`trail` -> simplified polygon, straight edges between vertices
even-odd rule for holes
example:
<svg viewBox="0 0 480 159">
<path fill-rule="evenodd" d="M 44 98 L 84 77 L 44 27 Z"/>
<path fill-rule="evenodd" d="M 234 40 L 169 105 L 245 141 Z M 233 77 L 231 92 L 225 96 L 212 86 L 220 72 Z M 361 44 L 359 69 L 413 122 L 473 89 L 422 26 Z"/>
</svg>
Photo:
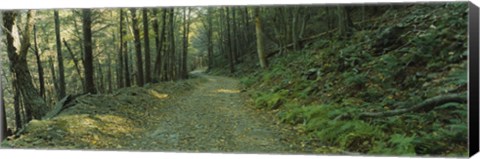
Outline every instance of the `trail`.
<svg viewBox="0 0 480 159">
<path fill-rule="evenodd" d="M 157 120 L 149 122 L 149 129 L 145 131 L 141 138 L 133 142 L 132 147 L 125 147 L 125 149 L 160 151 L 191 152 L 226 152 L 249 153 L 297 153 L 299 152 L 291 142 L 295 135 L 275 124 L 271 115 L 262 112 L 254 109 L 246 105 L 245 100 L 239 89 L 239 81 L 233 78 L 204 75 L 197 73 L 197 75 L 207 79 L 207 82 L 203 82 L 193 90 L 179 96 L 170 98 L 171 102 L 163 102 L 172 104 L 162 105 L 156 112 L 150 112 L 150 116 L 155 116 Z"/>
</svg>

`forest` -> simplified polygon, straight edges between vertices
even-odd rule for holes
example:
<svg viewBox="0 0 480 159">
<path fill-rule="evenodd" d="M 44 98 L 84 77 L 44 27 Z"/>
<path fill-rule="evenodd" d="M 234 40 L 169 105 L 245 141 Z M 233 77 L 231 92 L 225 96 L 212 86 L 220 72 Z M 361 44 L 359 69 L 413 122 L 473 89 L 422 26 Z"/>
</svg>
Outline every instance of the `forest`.
<svg viewBox="0 0 480 159">
<path fill-rule="evenodd" d="M 373 155 L 466 156 L 468 144 L 467 106 L 468 2 L 444 2 L 440 3 L 321 5 L 225 6 L 194 7 L 116 8 L 26 10 L 0 10 L 1 27 L 0 36 L 1 113 L 4 118 L 1 129 L 2 148 L 71 149 L 202 152 Z"/>
</svg>

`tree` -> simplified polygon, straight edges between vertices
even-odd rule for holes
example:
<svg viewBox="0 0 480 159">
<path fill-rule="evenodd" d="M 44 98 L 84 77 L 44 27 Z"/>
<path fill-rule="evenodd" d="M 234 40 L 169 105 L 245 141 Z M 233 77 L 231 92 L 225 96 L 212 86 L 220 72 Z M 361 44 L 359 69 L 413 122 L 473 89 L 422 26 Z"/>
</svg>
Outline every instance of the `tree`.
<svg viewBox="0 0 480 159">
<path fill-rule="evenodd" d="M 264 48 L 263 35 L 262 28 L 261 19 L 259 15 L 259 8 L 255 8 L 255 25 L 256 31 L 257 49 L 258 55 L 260 63 L 260 66 L 263 68 L 267 68 L 268 66 L 265 55 Z"/>
<path fill-rule="evenodd" d="M 159 28 L 157 15 L 157 11 L 155 8 L 154 13 L 155 18 L 154 21 L 153 26 L 155 34 L 156 52 L 157 54 L 155 64 L 154 73 L 155 79 L 159 80 L 162 78 L 160 78 L 163 66 L 162 65 L 162 55 L 163 57 L 162 51 L 164 43 L 165 36 L 166 12 L 167 11 L 166 9 L 162 9 L 162 29 L 160 34 L 159 32 Z"/>
<path fill-rule="evenodd" d="M 125 83 L 125 87 L 130 87 L 132 82 L 131 82 L 129 64 L 129 60 L 128 51 L 129 53 L 128 46 L 128 42 L 122 39 L 123 40 L 119 41 L 123 43 L 123 49 L 122 49 L 124 56 L 123 55 L 124 61 L 123 60 L 124 69 Z M 120 20 L 120 25 L 124 25 L 122 21 L 123 21 L 124 17 L 124 13 L 122 9 L 120 9 L 120 16 L 121 22 Z M 120 31 L 123 36 L 122 37 L 126 35 L 127 33 L 126 27 L 124 30 L 122 27 Z M 128 26 L 127 22 L 125 25 L 126 26 Z"/>
<path fill-rule="evenodd" d="M 0 80 L 0 121 L 1 119 L 0 126 L 0 142 L 2 142 L 7 136 L 7 124 L 6 119 L 7 121 L 6 115 L 4 102 L 3 93 L 4 88 L 3 86 L 3 82 L 4 81 Z M 0 21 L 3 21 L 3 17 L 1 12 L 0 15 Z M 0 59 L 0 66 L 3 66 L 2 59 Z M 2 29 L 0 29 L 0 38 L 2 35 Z M 0 75 L 3 74 L 2 69 L 0 69 Z"/>
<path fill-rule="evenodd" d="M 188 78 L 187 61 L 188 47 L 188 43 L 189 39 L 188 38 L 189 30 L 190 20 L 187 20 L 187 16 L 191 15 L 190 14 L 190 10 L 188 7 L 184 9 L 184 19 L 183 38 L 183 54 L 181 60 L 181 75 L 183 79 L 184 79 Z"/>
<path fill-rule="evenodd" d="M 60 22 L 59 17 L 58 10 L 54 10 L 55 31 L 56 39 L 57 57 L 59 70 L 59 87 L 58 100 L 62 99 L 65 95 L 66 97 L 66 87 L 64 71 L 63 60 L 61 46 L 60 27 Z"/>
<path fill-rule="evenodd" d="M 118 57 L 117 68 L 117 86 L 118 88 L 122 88 L 125 86 L 124 71 L 124 59 L 123 52 L 127 50 L 124 50 L 124 42 L 123 21 L 123 13 L 122 9 L 119 9 L 120 14 L 119 23 L 119 34 L 120 32 L 119 45 Z"/>
<path fill-rule="evenodd" d="M 33 13 L 30 9 L 26 14 L 26 19 L 22 34 L 22 38 L 20 40 L 18 33 L 13 32 L 13 28 L 17 28 L 15 20 L 18 15 L 18 13 L 14 11 L 8 11 L 4 12 L 4 16 L 3 23 L 6 29 L 6 35 L 7 51 L 8 57 L 10 61 L 10 67 L 11 71 L 14 75 L 13 86 L 18 89 L 23 99 L 23 104 L 24 102 L 27 121 L 29 121 L 32 119 L 40 119 L 46 112 L 47 108 L 45 102 L 33 85 L 32 77 L 28 68 L 27 57 L 28 48 L 30 47 L 30 35 L 31 29 L 33 25 Z M 15 46 L 13 41 L 20 41 L 20 46 Z"/>
<path fill-rule="evenodd" d="M 210 71 L 213 66 L 213 48 L 212 37 L 213 31 L 212 26 L 213 28 L 212 19 L 212 9 L 210 8 L 208 8 L 207 13 L 207 47 L 208 65 L 208 71 Z"/>
<path fill-rule="evenodd" d="M 42 66 L 40 57 L 39 52 L 37 41 L 37 34 L 36 27 L 34 24 L 33 28 L 34 32 L 34 51 L 36 59 L 38 72 L 39 76 L 40 94 L 41 97 L 45 99 L 45 84 L 44 77 L 43 66 Z"/>
<path fill-rule="evenodd" d="M 137 63 L 137 85 L 140 86 L 144 86 L 143 64 L 142 56 L 140 39 L 140 34 L 138 26 L 138 19 L 136 15 L 136 10 L 135 8 L 131 8 L 130 10 L 132 18 L 132 26 L 133 30 L 135 47 Z"/>
<path fill-rule="evenodd" d="M 230 73 L 234 73 L 235 72 L 234 59 L 234 55 L 232 45 L 231 31 L 230 33 L 231 28 L 229 11 L 229 7 L 226 7 L 226 23 L 227 27 L 226 32 L 227 32 L 228 52 L 228 57 L 230 69 Z"/>
<path fill-rule="evenodd" d="M 149 34 L 149 30 L 148 19 L 149 21 L 148 15 L 148 11 L 145 7 L 144 9 L 142 9 L 143 24 L 144 36 L 144 43 L 145 61 L 145 81 L 146 83 L 150 83 L 152 81 L 151 72 L 151 66 L 150 53 Z"/>
<path fill-rule="evenodd" d="M 175 49 L 175 45 L 174 28 L 175 30 L 174 23 L 174 8 L 172 8 L 170 9 L 169 18 L 169 39 L 168 39 L 170 42 L 168 56 L 167 55 L 168 60 L 167 65 L 167 69 L 168 75 L 167 80 L 173 80 L 175 75 L 174 72 L 175 71 L 174 67 L 175 63 L 174 64 Z"/>
<path fill-rule="evenodd" d="M 352 24 L 349 14 L 349 11 L 347 11 L 346 6 L 337 6 L 338 27 L 339 31 L 338 29 L 339 36 L 343 38 L 351 34 L 350 33 L 350 32 L 353 26 L 353 22 Z"/>
<path fill-rule="evenodd" d="M 89 9 L 82 9 L 83 33 L 84 56 L 84 61 L 83 59 L 84 64 L 85 84 L 85 88 L 87 93 L 91 93 L 95 95 L 96 91 L 94 83 L 94 72 L 93 65 L 92 44 L 92 34 L 91 27 L 92 23 L 91 16 L 91 10 Z"/>
</svg>

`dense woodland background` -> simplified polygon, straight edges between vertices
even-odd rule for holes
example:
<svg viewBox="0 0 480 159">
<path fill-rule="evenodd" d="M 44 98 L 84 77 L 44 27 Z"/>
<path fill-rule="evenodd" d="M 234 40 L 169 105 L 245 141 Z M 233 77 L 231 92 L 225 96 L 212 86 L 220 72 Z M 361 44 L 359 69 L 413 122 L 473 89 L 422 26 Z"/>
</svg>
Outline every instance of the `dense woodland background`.
<svg viewBox="0 0 480 159">
<path fill-rule="evenodd" d="M 266 111 L 275 113 L 280 121 L 289 125 L 302 134 L 301 138 L 315 148 L 315 153 L 332 153 L 348 151 L 375 154 L 397 154 L 466 155 L 467 149 L 466 67 L 467 57 L 467 3 L 432 3 L 424 4 L 285 6 L 235 6 L 156 8 L 127 8 L 36 10 L 2 11 L 3 20 L 1 48 L 3 96 L 8 128 L 11 133 L 20 135 L 25 124 L 34 119 L 51 118 L 62 110 L 68 101 L 85 94 L 104 94 L 113 93 L 122 88 L 189 79 L 189 72 L 198 69 L 205 69 L 207 73 L 241 78 L 244 90 L 251 98 L 251 104 Z"/>
</svg>

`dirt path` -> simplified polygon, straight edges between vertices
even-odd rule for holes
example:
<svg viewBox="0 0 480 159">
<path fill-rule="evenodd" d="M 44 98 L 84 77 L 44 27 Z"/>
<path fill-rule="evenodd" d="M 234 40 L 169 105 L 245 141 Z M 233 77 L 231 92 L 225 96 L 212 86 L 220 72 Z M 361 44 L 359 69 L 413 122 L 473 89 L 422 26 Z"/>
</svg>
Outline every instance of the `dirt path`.
<svg viewBox="0 0 480 159">
<path fill-rule="evenodd" d="M 167 100 L 172 100 L 172 104 L 162 105 L 158 111 L 150 112 L 152 116 L 156 116 L 157 120 L 150 123 L 149 128 L 141 138 L 133 143 L 131 149 L 162 151 L 203 152 L 226 152 L 249 153 L 299 153 L 293 144 L 286 142 L 295 136 L 292 134 L 288 134 L 276 125 L 271 116 L 255 110 L 245 105 L 245 101 L 240 93 L 238 80 L 230 78 L 214 76 L 200 75 L 209 81 L 202 83 L 194 89 L 178 97 L 172 97 Z"/>
</svg>

